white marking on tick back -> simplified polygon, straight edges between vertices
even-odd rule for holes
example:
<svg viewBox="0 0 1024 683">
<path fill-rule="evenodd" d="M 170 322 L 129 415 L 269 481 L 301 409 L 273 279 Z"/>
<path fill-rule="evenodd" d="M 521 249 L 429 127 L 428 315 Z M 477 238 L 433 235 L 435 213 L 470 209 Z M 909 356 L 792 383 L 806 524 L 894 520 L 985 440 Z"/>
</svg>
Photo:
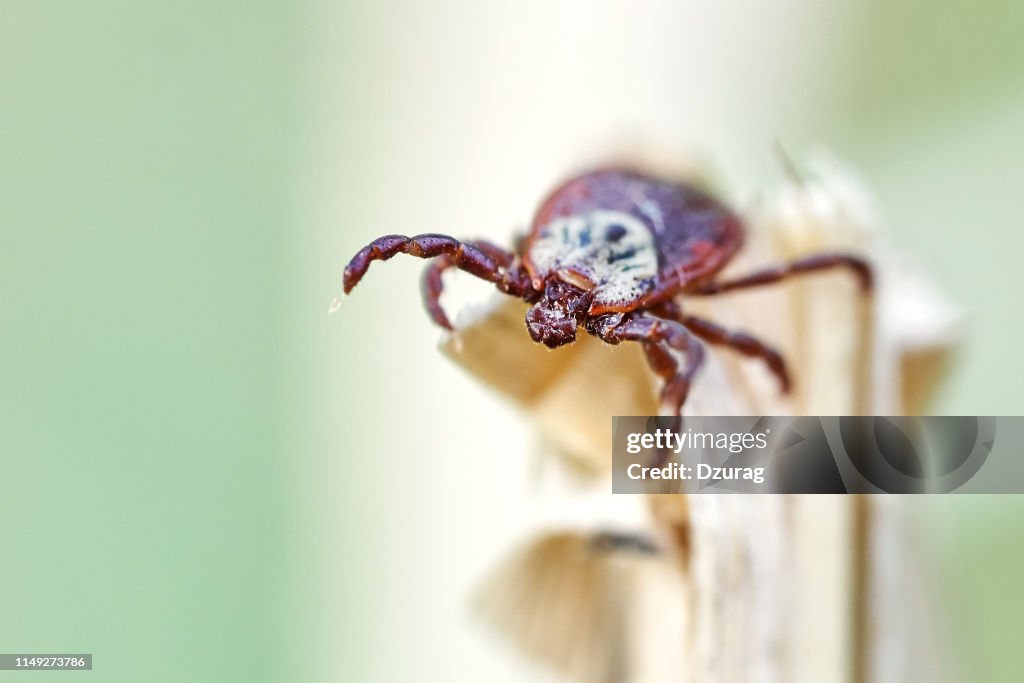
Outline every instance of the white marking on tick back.
<svg viewBox="0 0 1024 683">
<path fill-rule="evenodd" d="M 650 289 L 658 271 L 657 249 L 652 233 L 639 218 L 624 212 L 598 210 L 587 214 L 566 216 L 553 220 L 541 229 L 530 250 L 530 258 L 539 273 L 552 273 L 574 271 L 593 283 L 594 305 L 614 305 L 632 301 L 640 297 Z M 569 277 L 559 275 L 566 281 L 577 285 L 579 279 L 569 272 Z"/>
<path fill-rule="evenodd" d="M 662 212 L 658 204 L 652 200 L 646 199 L 637 204 L 639 210 L 651 220 L 656 232 L 660 234 L 665 233 L 665 226 Z"/>
</svg>

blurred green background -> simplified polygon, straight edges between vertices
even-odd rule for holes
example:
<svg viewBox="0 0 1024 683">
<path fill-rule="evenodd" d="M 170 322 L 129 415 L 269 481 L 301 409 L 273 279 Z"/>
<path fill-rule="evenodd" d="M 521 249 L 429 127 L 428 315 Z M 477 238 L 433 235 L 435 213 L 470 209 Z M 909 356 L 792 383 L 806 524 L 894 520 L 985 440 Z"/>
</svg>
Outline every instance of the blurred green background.
<svg viewBox="0 0 1024 683">
<path fill-rule="evenodd" d="M 526 444 L 514 414 L 439 358 L 415 290 L 419 264 L 396 261 L 387 277 L 371 278 L 337 317 L 324 316 L 345 260 L 356 247 L 383 232 L 423 230 L 505 238 L 551 182 L 626 131 L 706 155 L 732 197 L 748 197 L 774 177 L 770 147 L 776 139 L 798 152 L 821 143 L 857 167 L 876 194 L 891 240 L 915 255 L 967 314 L 969 332 L 959 365 L 935 410 L 940 413 L 1021 414 L 1023 311 L 1017 304 L 1024 167 L 1024 6 L 1001 2 L 651 3 L 498 3 L 124 2 L 3 2 L 0 52 L 0 652 L 94 652 L 97 670 L 76 676 L 106 681 L 539 680 L 527 665 L 501 660 L 500 648 L 465 629 L 461 601 L 475 578 L 523 524 L 511 511 L 526 485 Z M 948 499 L 927 502 L 959 640 L 978 680 L 1020 680 L 1016 617 L 1024 603 L 1013 578 L 1024 557 L 1024 505 L 1017 497 Z M 449 485 L 484 460 L 487 479 L 457 492 Z M 42 681 L 73 674 L 31 674 Z"/>
</svg>

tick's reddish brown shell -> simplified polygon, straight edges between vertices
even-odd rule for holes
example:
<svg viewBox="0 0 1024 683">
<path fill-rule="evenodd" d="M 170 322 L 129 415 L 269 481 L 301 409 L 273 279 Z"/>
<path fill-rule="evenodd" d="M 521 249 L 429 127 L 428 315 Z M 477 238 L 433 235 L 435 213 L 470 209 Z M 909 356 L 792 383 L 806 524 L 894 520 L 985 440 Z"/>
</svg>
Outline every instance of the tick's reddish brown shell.
<svg viewBox="0 0 1024 683">
<path fill-rule="evenodd" d="M 730 260 L 742 243 L 743 227 L 739 218 L 711 196 L 689 185 L 662 180 L 621 169 L 605 169 L 584 174 L 562 184 L 543 202 L 534 219 L 522 261 L 536 285 L 554 276 L 593 292 L 593 302 L 588 313 L 629 312 L 664 300 L 714 275 Z"/>
</svg>

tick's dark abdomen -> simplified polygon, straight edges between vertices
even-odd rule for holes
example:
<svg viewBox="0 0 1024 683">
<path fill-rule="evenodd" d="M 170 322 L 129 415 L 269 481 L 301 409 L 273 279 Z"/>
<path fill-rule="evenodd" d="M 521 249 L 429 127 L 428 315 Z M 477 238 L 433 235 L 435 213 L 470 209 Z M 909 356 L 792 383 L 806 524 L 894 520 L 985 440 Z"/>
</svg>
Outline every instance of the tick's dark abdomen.
<svg viewBox="0 0 1024 683">
<path fill-rule="evenodd" d="M 668 181 L 625 169 L 603 169 L 584 174 L 569 180 L 554 190 L 539 208 L 532 223 L 531 238 L 555 219 L 576 215 L 583 215 L 600 210 L 624 212 L 643 222 L 652 234 L 657 248 L 659 273 L 656 283 L 658 290 L 682 290 L 688 285 L 704 281 L 720 270 L 738 250 L 743 240 L 743 227 L 740 219 L 725 206 L 710 195 L 689 184 Z"/>
</svg>

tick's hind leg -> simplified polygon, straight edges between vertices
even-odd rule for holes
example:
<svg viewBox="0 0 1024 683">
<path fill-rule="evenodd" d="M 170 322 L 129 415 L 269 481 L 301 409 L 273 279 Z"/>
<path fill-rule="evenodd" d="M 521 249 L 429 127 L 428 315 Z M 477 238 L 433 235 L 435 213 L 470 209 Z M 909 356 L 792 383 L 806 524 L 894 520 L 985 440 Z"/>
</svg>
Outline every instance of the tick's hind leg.
<svg viewBox="0 0 1024 683">
<path fill-rule="evenodd" d="M 424 234 L 411 237 L 400 235 L 389 235 L 376 239 L 357 253 L 345 268 L 343 278 L 343 288 L 346 295 L 362 279 L 372 262 L 380 260 L 387 260 L 400 253 L 404 253 L 420 258 L 431 258 L 445 255 L 451 260 L 451 265 L 492 283 L 499 283 L 502 279 L 502 268 L 501 261 L 472 243 L 464 243 L 450 236 L 435 234 Z"/>
<path fill-rule="evenodd" d="M 697 295 L 711 295 L 741 289 L 776 283 L 794 275 L 828 270 L 841 267 L 850 269 L 857 277 L 862 289 L 869 290 L 872 285 L 872 270 L 870 264 L 861 258 L 845 254 L 819 254 L 797 260 L 788 264 L 760 271 L 732 280 L 705 283 L 685 293 Z"/>
<path fill-rule="evenodd" d="M 457 265 L 453 257 L 447 254 L 442 254 L 428 266 L 424 273 L 422 284 L 422 289 L 424 304 L 429 314 L 436 324 L 447 330 L 452 330 L 452 326 L 440 303 L 440 299 L 443 289 L 442 274 Z M 512 266 L 515 255 L 485 241 L 473 241 L 470 245 L 489 257 L 501 268 L 507 270 Z"/>
<path fill-rule="evenodd" d="M 712 322 L 686 314 L 673 302 L 660 305 L 656 310 L 658 314 L 679 322 L 699 338 L 709 343 L 727 346 L 746 356 L 762 359 L 779 381 L 781 391 L 786 393 L 790 390 L 791 382 L 784 358 L 774 349 L 754 337 L 744 333 L 730 331 Z"/>
<path fill-rule="evenodd" d="M 617 324 L 603 324 L 601 319 L 588 326 L 588 330 L 608 343 L 617 344 L 624 340 L 642 342 L 651 369 L 664 380 L 660 400 L 660 414 L 678 417 L 687 397 L 693 379 L 703 362 L 704 356 L 702 344 L 678 322 L 645 315 L 630 315 Z M 673 354 L 673 350 L 685 354 L 685 363 L 681 368 Z M 612 320 L 615 316 L 608 316 L 602 320 Z"/>
</svg>

